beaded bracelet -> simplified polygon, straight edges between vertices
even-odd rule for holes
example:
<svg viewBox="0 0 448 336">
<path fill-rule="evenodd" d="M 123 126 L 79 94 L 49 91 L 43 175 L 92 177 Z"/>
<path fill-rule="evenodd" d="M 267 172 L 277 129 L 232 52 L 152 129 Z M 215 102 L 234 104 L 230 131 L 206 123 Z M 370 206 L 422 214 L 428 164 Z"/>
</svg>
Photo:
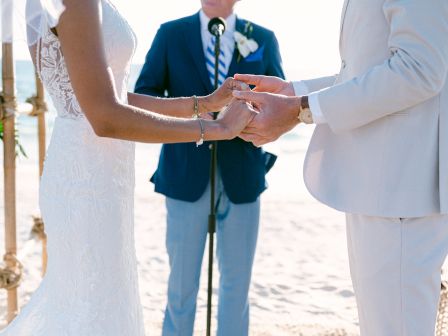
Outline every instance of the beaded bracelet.
<svg viewBox="0 0 448 336">
<path fill-rule="evenodd" d="M 193 96 L 194 105 L 193 109 L 193 113 L 192 117 L 195 119 L 200 118 L 199 108 L 198 99 L 196 95 Z"/>
</svg>

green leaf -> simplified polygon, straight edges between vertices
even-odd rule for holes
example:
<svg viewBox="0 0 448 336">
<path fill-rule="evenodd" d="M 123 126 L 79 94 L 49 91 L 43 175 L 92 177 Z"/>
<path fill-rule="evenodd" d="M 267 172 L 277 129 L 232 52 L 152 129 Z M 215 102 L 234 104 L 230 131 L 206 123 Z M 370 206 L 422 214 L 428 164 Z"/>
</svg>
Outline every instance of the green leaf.
<svg viewBox="0 0 448 336">
<path fill-rule="evenodd" d="M 25 158 L 29 158 L 28 157 L 23 147 L 20 143 L 16 142 L 16 143 L 18 147 L 17 157 L 20 154 L 22 154 Z"/>
<path fill-rule="evenodd" d="M 15 129 L 15 136 L 16 152 L 16 156 L 22 155 L 23 157 L 28 158 L 28 157 L 24 148 L 20 143 L 19 138 L 20 138 L 19 135 L 18 129 Z M 4 137 L 4 132 L 3 121 L 0 121 L 0 140 L 3 141 Z"/>
</svg>

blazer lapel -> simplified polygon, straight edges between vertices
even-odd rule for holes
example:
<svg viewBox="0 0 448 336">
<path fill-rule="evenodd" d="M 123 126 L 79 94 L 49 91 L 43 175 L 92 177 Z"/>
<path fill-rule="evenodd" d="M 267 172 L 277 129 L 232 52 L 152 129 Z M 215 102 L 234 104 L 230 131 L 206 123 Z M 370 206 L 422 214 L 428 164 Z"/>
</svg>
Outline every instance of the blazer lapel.
<svg viewBox="0 0 448 336">
<path fill-rule="evenodd" d="M 232 60 L 230 64 L 227 76 L 229 77 L 232 76 L 238 72 L 240 67 L 239 64 L 242 61 L 238 62 L 239 52 L 235 42 L 235 49 L 233 55 Z M 237 17 L 236 22 L 235 30 L 241 33 L 244 33 L 244 28 L 245 24 L 244 20 L 238 19 Z"/>
<path fill-rule="evenodd" d="M 203 47 L 199 14 L 198 12 L 197 14 L 192 16 L 187 29 L 183 31 L 186 44 L 188 48 L 199 74 L 200 78 L 208 92 L 212 92 L 213 88 L 209 78 L 206 66 L 205 56 L 203 51 Z"/>
</svg>

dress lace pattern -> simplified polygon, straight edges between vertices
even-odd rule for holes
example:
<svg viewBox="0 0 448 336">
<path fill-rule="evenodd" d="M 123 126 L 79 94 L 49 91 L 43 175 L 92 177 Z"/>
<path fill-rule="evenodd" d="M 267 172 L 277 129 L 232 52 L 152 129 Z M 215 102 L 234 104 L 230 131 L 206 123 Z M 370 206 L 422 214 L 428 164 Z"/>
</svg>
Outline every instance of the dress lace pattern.
<svg viewBox="0 0 448 336">
<path fill-rule="evenodd" d="M 134 143 L 97 137 L 84 115 L 73 90 L 58 38 L 49 30 L 38 43 L 37 56 L 38 72 L 55 105 L 58 115 L 56 119 L 41 182 L 40 205 L 47 232 L 49 257 L 47 273 L 41 285 L 19 315 L 4 331 L 0 332 L 0 336 L 144 336 L 143 318 L 139 298 L 136 254 L 134 245 L 133 210 L 134 175 Z M 118 96 L 125 102 L 130 64 L 135 48 L 135 36 L 127 23 L 108 0 L 102 0 L 103 17 L 102 28 L 108 64 L 114 76 Z"/>
<path fill-rule="evenodd" d="M 42 40 L 43 41 L 38 41 L 38 54 L 36 58 L 38 66 L 38 72 L 43 83 L 45 83 L 47 89 L 52 97 L 52 99 L 58 112 L 58 116 L 75 119 L 84 117 L 71 85 L 71 83 L 58 38 L 49 30 Z"/>
</svg>

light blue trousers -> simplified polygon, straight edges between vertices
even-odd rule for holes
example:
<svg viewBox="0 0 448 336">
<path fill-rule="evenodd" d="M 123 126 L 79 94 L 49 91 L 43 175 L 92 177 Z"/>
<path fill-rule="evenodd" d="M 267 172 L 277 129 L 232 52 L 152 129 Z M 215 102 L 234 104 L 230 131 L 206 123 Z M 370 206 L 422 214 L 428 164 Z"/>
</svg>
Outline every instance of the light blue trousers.
<svg viewBox="0 0 448 336">
<path fill-rule="evenodd" d="M 220 273 L 219 286 L 218 321 L 218 336 L 247 336 L 249 325 L 249 306 L 248 295 L 259 227 L 260 201 L 247 204 L 234 204 L 230 202 L 223 188 L 220 178 L 217 178 L 217 187 L 216 205 L 217 213 L 217 230 L 216 235 L 218 264 Z M 167 230 L 166 243 L 171 269 L 168 288 L 168 299 L 163 326 L 163 336 L 193 336 L 197 296 L 199 288 L 201 268 L 208 231 L 208 218 L 210 206 L 210 188 L 208 187 L 201 199 L 192 203 L 167 198 L 166 202 L 167 210 Z"/>
</svg>

